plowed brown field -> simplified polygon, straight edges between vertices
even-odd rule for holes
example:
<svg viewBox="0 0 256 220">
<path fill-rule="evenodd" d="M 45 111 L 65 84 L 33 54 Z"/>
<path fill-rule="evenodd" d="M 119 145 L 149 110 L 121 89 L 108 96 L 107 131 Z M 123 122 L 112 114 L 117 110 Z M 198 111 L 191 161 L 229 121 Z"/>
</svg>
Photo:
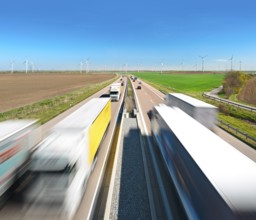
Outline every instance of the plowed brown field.
<svg viewBox="0 0 256 220">
<path fill-rule="evenodd" d="M 80 88 L 85 87 L 108 80 L 114 77 L 114 74 L 84 74 L 84 75 L 75 73 L 73 74 L 60 74 L 49 74 L 0 74 L 0 112 L 2 112 L 28 104 L 44 99 L 63 94 Z"/>
</svg>

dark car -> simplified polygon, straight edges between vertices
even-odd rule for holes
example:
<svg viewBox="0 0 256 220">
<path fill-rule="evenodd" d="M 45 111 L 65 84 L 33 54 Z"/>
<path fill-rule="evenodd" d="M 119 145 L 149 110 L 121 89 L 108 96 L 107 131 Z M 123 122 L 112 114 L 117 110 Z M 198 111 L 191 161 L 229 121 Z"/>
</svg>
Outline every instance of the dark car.
<svg viewBox="0 0 256 220">
<path fill-rule="evenodd" d="M 140 84 L 139 86 L 138 84 L 137 89 L 141 89 L 142 88 Z"/>
</svg>

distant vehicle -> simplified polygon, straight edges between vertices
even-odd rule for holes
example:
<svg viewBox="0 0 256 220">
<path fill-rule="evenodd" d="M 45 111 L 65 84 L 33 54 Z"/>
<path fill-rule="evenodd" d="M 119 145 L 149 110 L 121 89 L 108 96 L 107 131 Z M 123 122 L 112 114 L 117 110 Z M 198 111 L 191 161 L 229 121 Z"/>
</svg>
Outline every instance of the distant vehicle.
<svg viewBox="0 0 256 220">
<path fill-rule="evenodd" d="M 60 204 L 61 208 L 61 216 L 71 219 L 75 213 L 82 199 L 87 182 L 97 160 L 97 155 L 101 143 L 105 135 L 111 119 L 111 103 L 110 98 L 94 98 L 57 124 L 52 128 L 51 133 L 44 141 L 39 144 L 38 149 L 32 156 L 32 160 L 30 169 L 32 177 L 34 175 L 34 181 L 25 194 L 25 198 L 29 201 L 35 201 L 39 203 L 55 204 Z"/>
<path fill-rule="evenodd" d="M 137 82 L 140 84 L 142 84 L 142 82 L 140 81 Z"/>
<path fill-rule="evenodd" d="M 3 197 L 5 196 L 8 189 L 12 186 L 15 181 L 21 177 L 28 170 L 29 160 L 33 147 L 38 144 L 41 138 L 41 133 L 39 128 L 37 124 L 37 120 L 12 120 L 8 121 L 0 122 L 0 200 L 4 199 Z"/>
<path fill-rule="evenodd" d="M 181 93 L 170 93 L 168 94 L 167 94 L 165 99 L 166 101 L 165 103 L 170 106 L 174 106 L 178 107 L 185 112 L 209 129 L 213 130 L 214 126 L 215 128 L 216 121 L 217 107 L 214 106 L 197 99 L 194 98 Z"/>
<path fill-rule="evenodd" d="M 138 84 L 137 89 L 141 89 L 142 88 L 140 84 L 139 86 Z"/>
<path fill-rule="evenodd" d="M 112 101 L 118 101 L 120 99 L 121 93 L 121 83 L 113 83 L 110 87 L 109 89 L 110 97 Z"/>
<path fill-rule="evenodd" d="M 176 107 L 169 107 L 163 104 L 153 108 L 151 120 L 152 136 L 160 150 L 164 162 L 168 170 L 185 211 L 189 219 L 205 219 L 209 220 L 222 219 L 256 219 L 256 164 L 236 149 L 184 112 Z"/>
<path fill-rule="evenodd" d="M 122 81 L 121 86 L 124 86 L 124 82 L 123 83 Z"/>
</svg>

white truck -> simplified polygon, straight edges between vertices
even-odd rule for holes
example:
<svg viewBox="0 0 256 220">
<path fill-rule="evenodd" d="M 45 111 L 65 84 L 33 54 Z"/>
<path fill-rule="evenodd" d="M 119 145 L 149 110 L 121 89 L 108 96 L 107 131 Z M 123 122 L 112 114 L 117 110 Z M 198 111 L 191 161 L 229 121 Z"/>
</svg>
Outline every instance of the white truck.
<svg viewBox="0 0 256 220">
<path fill-rule="evenodd" d="M 7 194 L 8 189 L 14 184 L 15 180 L 19 179 L 28 169 L 29 160 L 33 147 L 40 142 L 41 136 L 40 129 L 37 124 L 37 120 L 9 120 L 0 123 L 0 197 L 1 203 L 5 198 Z"/>
<path fill-rule="evenodd" d="M 163 104 L 155 107 L 152 112 L 151 123 L 152 135 L 154 140 L 162 155 L 161 159 L 163 160 L 173 181 L 175 187 L 188 218 L 189 219 L 205 219 L 209 220 L 222 219 L 256 219 L 256 163 L 243 154 L 183 111 L 176 107 L 170 107 Z"/>
<path fill-rule="evenodd" d="M 110 85 L 109 91 L 110 97 L 112 101 L 118 101 L 120 99 L 121 93 L 121 83 L 114 83 Z"/>
<path fill-rule="evenodd" d="M 30 169 L 31 175 L 34 180 L 26 192 L 24 196 L 27 202 L 35 202 L 39 206 L 43 204 L 50 207 L 54 204 L 60 204 L 56 207 L 59 213 L 55 218 L 62 219 L 71 219 L 75 213 L 83 196 L 87 181 L 96 162 L 97 154 L 98 150 L 106 132 L 111 119 L 111 102 L 110 98 L 94 98 L 53 127 L 49 136 L 39 144 L 38 149 L 32 156 L 32 160 Z M 44 215 L 51 215 L 51 212 Z"/>
<path fill-rule="evenodd" d="M 206 127 L 211 130 L 215 127 L 216 121 L 217 107 L 214 106 L 197 99 L 194 98 L 181 93 L 170 93 L 166 95 L 165 102 L 168 106 L 174 107 L 175 106 L 179 108 L 185 112 L 199 122 Z"/>
</svg>

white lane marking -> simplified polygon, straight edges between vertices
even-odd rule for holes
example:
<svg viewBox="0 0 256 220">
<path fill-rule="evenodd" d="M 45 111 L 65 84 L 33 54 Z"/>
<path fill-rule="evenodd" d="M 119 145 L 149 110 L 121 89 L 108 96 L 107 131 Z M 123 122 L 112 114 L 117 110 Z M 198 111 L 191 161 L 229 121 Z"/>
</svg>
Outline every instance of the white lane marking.
<svg viewBox="0 0 256 220">
<path fill-rule="evenodd" d="M 155 156 L 152 149 L 153 149 L 153 147 L 149 138 L 149 133 L 146 127 L 146 126 L 142 113 L 141 108 L 136 92 L 134 92 L 136 101 L 138 105 L 139 111 L 140 116 L 141 114 L 141 119 L 143 127 L 143 129 L 141 129 L 141 133 L 145 135 L 146 135 L 147 140 L 149 147 L 150 152 L 153 163 L 153 167 L 156 175 L 157 176 L 157 180 L 160 190 L 161 196 L 163 200 L 165 211 L 167 216 L 170 220 L 174 219 L 173 213 L 171 212 L 170 207 L 171 207 L 166 196 L 167 194 L 165 191 L 164 185 L 162 179 L 159 174 L 160 172 L 158 168 Z"/>
<path fill-rule="evenodd" d="M 164 101 L 164 98 L 162 97 L 155 91 L 156 89 L 149 85 L 143 81 L 143 83 L 147 86 L 150 91 L 151 91 L 160 98 L 160 99 Z M 158 91 L 159 90 L 157 90 L 157 91 Z"/>
</svg>

